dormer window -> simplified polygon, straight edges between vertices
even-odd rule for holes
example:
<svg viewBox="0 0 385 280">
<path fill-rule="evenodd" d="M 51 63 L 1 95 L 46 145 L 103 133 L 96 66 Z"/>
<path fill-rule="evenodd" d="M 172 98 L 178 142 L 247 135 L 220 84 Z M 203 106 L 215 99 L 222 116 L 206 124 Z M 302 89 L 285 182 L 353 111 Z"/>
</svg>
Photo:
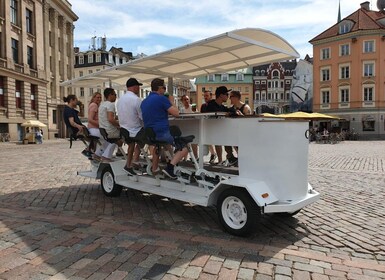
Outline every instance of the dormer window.
<svg viewBox="0 0 385 280">
<path fill-rule="evenodd" d="M 342 21 L 339 25 L 339 34 L 344 34 L 350 32 L 351 29 L 353 25 L 354 24 L 350 21 Z"/>
<path fill-rule="evenodd" d="M 225 73 L 221 75 L 221 81 L 228 81 L 229 79 L 229 75 L 226 73 Z"/>
<path fill-rule="evenodd" d="M 238 72 L 236 76 L 236 80 L 239 81 L 243 81 L 244 79 L 244 75 L 245 74 L 241 73 Z"/>
<path fill-rule="evenodd" d="M 214 82 L 215 78 L 215 75 L 213 74 L 208 75 L 208 79 L 207 77 L 208 82 Z"/>
</svg>

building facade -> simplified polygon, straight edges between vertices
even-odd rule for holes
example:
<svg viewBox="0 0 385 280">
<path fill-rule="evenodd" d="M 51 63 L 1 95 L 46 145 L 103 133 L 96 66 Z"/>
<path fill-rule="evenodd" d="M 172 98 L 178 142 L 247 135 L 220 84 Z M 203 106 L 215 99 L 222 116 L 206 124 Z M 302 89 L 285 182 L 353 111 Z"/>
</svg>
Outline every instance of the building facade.
<svg viewBox="0 0 385 280">
<path fill-rule="evenodd" d="M 256 114 L 269 113 L 277 114 L 284 113 L 288 113 L 290 110 L 290 91 L 292 84 L 293 74 L 297 64 L 296 60 L 283 62 L 274 62 L 274 63 L 257 66 L 253 68 L 253 87 L 254 97 L 253 102 Z"/>
<path fill-rule="evenodd" d="M 21 141 L 23 136 L 21 124 L 27 120 L 38 120 L 48 125 L 44 132 L 44 136 L 53 137 L 58 131 L 57 123 L 58 115 L 57 106 L 62 103 L 62 98 L 69 90 L 59 87 L 60 81 L 71 79 L 73 75 L 73 24 L 78 18 L 71 8 L 71 4 L 65 0 L 31 0 L 27 1 L 17 0 L 0 0 L 0 133 L 8 133 L 12 141 Z"/>
<path fill-rule="evenodd" d="M 124 64 L 133 59 L 132 52 L 124 52 L 122 48 L 111 47 L 110 50 L 106 50 L 107 46 L 107 40 L 105 37 L 101 38 L 94 38 L 92 40 L 90 49 L 86 51 L 81 51 L 76 46 L 74 49 L 75 62 L 74 67 L 74 77 L 76 78 L 91 74 L 116 65 Z M 105 88 L 110 86 L 109 82 L 102 84 L 95 84 L 90 87 L 73 88 L 73 92 L 81 103 L 79 116 L 85 120 L 88 118 L 88 106 L 94 93 L 99 92 L 103 95 L 103 91 Z M 118 96 L 122 94 L 124 89 L 116 89 Z"/>
<path fill-rule="evenodd" d="M 215 91 L 217 87 L 221 86 L 225 86 L 229 89 L 240 91 L 241 95 L 241 100 L 247 104 L 253 109 L 253 85 L 252 68 L 246 68 L 240 70 L 219 74 L 212 74 L 205 76 L 197 77 L 195 81 L 196 89 L 196 99 L 197 109 L 199 110 L 201 106 L 204 102 L 203 95 L 203 91 L 208 90 L 213 93 L 213 98 L 215 98 Z M 228 104 L 230 104 L 230 100 L 228 100 Z"/>
<path fill-rule="evenodd" d="M 385 111 L 385 60 L 385 11 L 371 11 L 369 2 L 364 2 L 359 9 L 314 38 L 309 42 L 313 45 L 314 85 L 313 111 L 336 115 L 346 120 L 343 128 L 355 129 L 363 139 L 385 139 L 385 133 L 384 121 Z"/>
</svg>

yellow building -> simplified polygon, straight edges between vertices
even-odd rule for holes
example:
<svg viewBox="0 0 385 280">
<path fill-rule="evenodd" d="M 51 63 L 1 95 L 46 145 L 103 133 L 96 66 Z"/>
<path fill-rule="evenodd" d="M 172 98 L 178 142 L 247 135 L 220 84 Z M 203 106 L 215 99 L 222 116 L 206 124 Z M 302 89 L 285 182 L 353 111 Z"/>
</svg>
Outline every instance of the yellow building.
<svg viewBox="0 0 385 280">
<path fill-rule="evenodd" d="M 71 79 L 73 75 L 73 24 L 78 18 L 71 8 L 71 4 L 65 0 L 48 0 L 44 1 L 32 0 L 27 1 L 15 0 L 0 0 L 0 133 L 8 133 L 12 141 L 22 140 L 22 129 L 21 124 L 27 120 L 39 120 L 47 125 L 44 135 L 51 138 L 57 133 L 58 105 L 62 103 L 63 96 L 68 94 L 72 89 L 59 88 L 60 81 Z"/>
<path fill-rule="evenodd" d="M 385 78 L 383 74 L 385 70 L 385 12 L 370 10 L 370 2 L 364 2 L 358 10 L 331 27 L 314 38 L 310 42 L 313 46 L 314 72 L 314 87 L 313 110 L 319 112 L 337 115 L 347 120 L 344 125 L 335 123 L 334 126 L 353 129 L 366 139 L 385 138 L 384 118 L 385 112 Z"/>
<path fill-rule="evenodd" d="M 225 86 L 229 89 L 240 91 L 241 95 L 241 100 L 250 106 L 253 111 L 253 79 L 252 68 L 241 69 L 241 70 L 218 74 L 212 74 L 196 78 L 195 84 L 196 86 L 196 99 L 197 109 L 199 110 L 204 102 L 203 95 L 204 90 L 208 90 L 212 92 L 214 99 L 215 97 L 215 91 L 217 87 L 221 86 Z M 230 101 L 227 102 L 230 104 Z"/>
</svg>

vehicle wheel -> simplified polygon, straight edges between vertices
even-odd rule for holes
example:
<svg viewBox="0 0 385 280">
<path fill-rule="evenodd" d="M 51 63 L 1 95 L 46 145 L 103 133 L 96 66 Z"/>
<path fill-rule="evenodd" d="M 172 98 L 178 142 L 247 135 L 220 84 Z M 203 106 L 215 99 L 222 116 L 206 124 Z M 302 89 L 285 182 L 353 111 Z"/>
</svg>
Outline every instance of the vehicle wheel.
<svg viewBox="0 0 385 280">
<path fill-rule="evenodd" d="M 122 190 L 122 186 L 116 184 L 114 179 L 114 175 L 110 166 L 108 166 L 103 169 L 101 176 L 101 186 L 103 191 L 106 196 L 110 197 L 114 197 L 119 196 Z"/>
<path fill-rule="evenodd" d="M 226 231 L 234 235 L 241 236 L 247 236 L 251 234 L 255 229 L 257 224 L 258 217 L 260 216 L 260 209 L 257 205 L 252 199 L 246 190 L 242 188 L 232 188 L 224 191 L 220 194 L 217 203 L 217 209 L 219 220 L 222 225 Z"/>
</svg>

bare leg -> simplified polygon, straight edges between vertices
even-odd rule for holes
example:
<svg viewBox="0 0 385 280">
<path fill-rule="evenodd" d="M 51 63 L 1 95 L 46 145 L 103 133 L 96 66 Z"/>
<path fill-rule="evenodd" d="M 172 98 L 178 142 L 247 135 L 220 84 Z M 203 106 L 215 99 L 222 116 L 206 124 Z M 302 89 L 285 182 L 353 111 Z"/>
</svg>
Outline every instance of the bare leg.
<svg viewBox="0 0 385 280">
<path fill-rule="evenodd" d="M 129 143 L 128 146 L 127 155 L 128 153 L 127 158 L 126 166 L 129 168 L 132 167 L 132 162 L 135 145 L 135 143 Z"/>
<path fill-rule="evenodd" d="M 154 147 L 152 150 L 152 171 L 156 171 L 158 169 L 159 165 L 159 154 L 157 152 L 157 148 Z"/>
<path fill-rule="evenodd" d="M 222 146 L 215 146 L 215 148 L 218 158 L 218 162 L 221 163 L 223 161 L 222 156 Z"/>
<path fill-rule="evenodd" d="M 198 145 L 196 144 L 191 144 L 192 150 L 194 155 L 197 160 L 198 157 Z"/>
<path fill-rule="evenodd" d="M 138 144 L 136 144 L 134 149 L 133 162 L 137 162 L 139 161 L 140 153 L 140 145 Z"/>
<path fill-rule="evenodd" d="M 170 163 L 175 166 L 178 163 L 183 159 L 183 157 L 187 156 L 188 152 L 188 150 L 186 147 L 181 150 L 183 151 L 179 151 L 175 153 L 173 158 L 172 159 Z"/>
<path fill-rule="evenodd" d="M 215 155 L 216 153 L 214 149 L 214 146 L 213 145 L 209 145 L 209 151 L 211 155 Z"/>
</svg>

